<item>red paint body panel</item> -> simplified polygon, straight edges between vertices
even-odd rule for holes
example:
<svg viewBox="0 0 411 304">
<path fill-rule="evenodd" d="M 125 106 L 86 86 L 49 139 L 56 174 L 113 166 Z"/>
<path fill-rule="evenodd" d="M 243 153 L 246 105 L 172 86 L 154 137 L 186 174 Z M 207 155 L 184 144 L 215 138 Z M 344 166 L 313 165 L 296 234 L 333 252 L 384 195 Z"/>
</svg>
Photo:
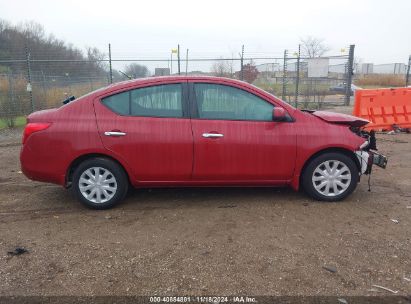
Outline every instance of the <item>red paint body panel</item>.
<svg viewBox="0 0 411 304">
<path fill-rule="evenodd" d="M 89 100 L 79 100 L 72 104 L 62 107 L 57 110 L 50 110 L 35 112 L 28 117 L 28 122 L 39 122 L 44 121 L 52 123 L 50 127 L 46 130 L 34 133 L 28 138 L 21 151 L 21 159 L 22 171 L 30 178 L 37 180 L 50 182 L 64 185 L 67 171 L 72 161 L 82 155 L 89 153 L 98 153 L 107 154 L 98 135 L 94 114 L 93 103 Z"/>
<path fill-rule="evenodd" d="M 275 181 L 292 179 L 296 154 L 296 135 L 293 123 L 242 121 L 208 120 L 193 119 L 192 124 L 194 140 L 194 159 L 193 180 L 226 180 L 230 181 L 245 180 L 270 180 Z M 202 133 L 218 133 L 225 135 L 221 138 L 203 138 Z"/>
<path fill-rule="evenodd" d="M 297 155 L 294 174 L 291 185 L 296 191 L 299 187 L 299 179 L 304 165 L 310 157 L 320 151 L 332 148 L 337 148 L 349 151 L 354 151 L 359 150 L 360 145 L 364 143 L 364 139 L 356 135 L 347 128 L 347 125 L 326 123 L 321 119 L 308 113 L 297 111 L 295 113 L 295 117 L 298 122 L 297 147 Z"/>
<path fill-rule="evenodd" d="M 155 77 L 118 83 L 91 93 L 58 109 L 35 112 L 28 117 L 28 122 L 50 122 L 51 126 L 45 130 L 34 133 L 28 137 L 21 151 L 21 166 L 25 175 L 35 180 L 67 185 L 67 175 L 71 165 L 78 157 L 90 154 L 102 154 L 117 160 L 125 169 L 133 186 L 269 186 L 290 185 L 297 190 L 299 186 L 299 177 L 306 161 L 314 154 L 324 149 L 339 148 L 354 152 L 365 140 L 351 132 L 347 127 L 353 120 L 339 114 L 305 113 L 297 110 L 268 93 L 246 83 L 235 80 L 213 77 Z M 122 116 L 114 113 L 101 103 L 101 98 L 130 89 L 158 84 L 178 83 L 203 82 L 227 85 L 243 89 L 260 97 L 276 106 L 283 107 L 295 121 L 289 122 L 235 121 L 180 118 L 162 118 Z M 104 131 L 119 131 L 128 133 L 123 137 L 104 137 Z M 222 138 L 204 138 L 201 134 L 216 132 L 224 134 Z"/>
<path fill-rule="evenodd" d="M 99 134 L 105 148 L 115 155 L 115 158 L 120 157 L 125 160 L 138 181 L 190 180 L 192 171 L 193 155 L 193 141 L 190 122 L 190 119 L 162 118 L 138 117 L 127 117 L 114 114 L 98 102 L 96 102 L 96 113 L 98 121 Z M 112 137 L 104 136 L 104 131 L 120 131 L 128 134 L 123 137 Z"/>
</svg>

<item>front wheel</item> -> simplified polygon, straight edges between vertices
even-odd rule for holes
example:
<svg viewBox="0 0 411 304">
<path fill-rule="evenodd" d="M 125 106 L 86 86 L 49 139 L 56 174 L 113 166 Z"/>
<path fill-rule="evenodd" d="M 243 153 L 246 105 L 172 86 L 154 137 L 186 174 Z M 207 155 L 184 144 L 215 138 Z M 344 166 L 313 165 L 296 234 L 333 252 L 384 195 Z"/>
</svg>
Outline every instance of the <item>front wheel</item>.
<svg viewBox="0 0 411 304">
<path fill-rule="evenodd" d="M 350 157 L 344 154 L 332 152 L 322 154 L 310 161 L 310 162 L 305 169 L 302 176 L 302 186 L 306 193 L 315 199 L 325 201 L 338 201 L 344 199 L 354 191 L 359 181 L 359 172 L 356 164 Z"/>
<path fill-rule="evenodd" d="M 92 209 L 107 209 L 112 207 L 124 198 L 128 189 L 128 181 L 127 176 L 122 167 L 113 161 L 105 158 L 93 158 L 83 162 L 75 169 L 73 176 L 73 189 L 76 196 L 83 204 Z"/>
</svg>

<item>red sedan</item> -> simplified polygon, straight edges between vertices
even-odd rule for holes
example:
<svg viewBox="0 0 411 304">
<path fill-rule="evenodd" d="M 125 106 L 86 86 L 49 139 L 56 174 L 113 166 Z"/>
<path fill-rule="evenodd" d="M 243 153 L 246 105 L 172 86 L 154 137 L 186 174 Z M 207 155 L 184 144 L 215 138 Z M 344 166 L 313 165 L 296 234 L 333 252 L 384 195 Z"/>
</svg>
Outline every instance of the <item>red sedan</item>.
<svg viewBox="0 0 411 304">
<path fill-rule="evenodd" d="M 296 190 L 302 187 L 308 195 L 318 200 L 333 201 L 341 200 L 353 192 L 362 174 L 370 174 L 373 163 L 385 168 L 387 158 L 372 151 L 376 149 L 374 135 L 360 129 L 369 122 L 352 116 L 320 111 L 300 111 L 261 89 L 237 80 L 213 77 L 161 77 L 135 80 L 114 84 L 67 103 L 60 108 L 36 112 L 28 116 L 21 153 L 21 167 L 25 175 L 31 179 L 59 184 L 67 188 L 72 188 L 77 198 L 87 206 L 96 209 L 110 208 L 124 198 L 130 185 L 137 187 L 214 186 L 290 186 Z"/>
</svg>

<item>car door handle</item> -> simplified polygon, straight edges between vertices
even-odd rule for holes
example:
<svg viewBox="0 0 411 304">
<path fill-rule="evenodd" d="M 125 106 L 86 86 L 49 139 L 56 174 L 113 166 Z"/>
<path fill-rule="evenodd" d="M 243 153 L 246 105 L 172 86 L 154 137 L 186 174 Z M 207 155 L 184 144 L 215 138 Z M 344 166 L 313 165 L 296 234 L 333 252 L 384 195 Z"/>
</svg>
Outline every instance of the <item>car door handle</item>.
<svg viewBox="0 0 411 304">
<path fill-rule="evenodd" d="M 125 136 L 126 134 L 125 132 L 117 131 L 107 131 L 103 133 L 105 134 L 103 135 L 116 137 L 121 136 Z"/>
<path fill-rule="evenodd" d="M 205 138 L 222 138 L 224 135 L 223 134 L 215 133 L 204 133 L 201 135 Z"/>
</svg>

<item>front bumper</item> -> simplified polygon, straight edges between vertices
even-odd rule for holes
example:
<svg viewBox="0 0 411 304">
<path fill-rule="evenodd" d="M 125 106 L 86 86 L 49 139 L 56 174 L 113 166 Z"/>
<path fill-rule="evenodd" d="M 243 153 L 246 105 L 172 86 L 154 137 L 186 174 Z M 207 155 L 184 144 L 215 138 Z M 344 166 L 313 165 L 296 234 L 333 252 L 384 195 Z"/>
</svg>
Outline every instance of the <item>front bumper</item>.
<svg viewBox="0 0 411 304">
<path fill-rule="evenodd" d="M 388 161 L 388 158 L 385 156 L 381 154 L 375 152 L 371 152 L 373 153 L 373 164 L 374 164 L 384 169 L 385 169 Z"/>
<path fill-rule="evenodd" d="M 361 174 L 370 174 L 372 169 L 372 165 L 376 165 L 384 169 L 385 169 L 387 164 L 388 158 L 385 156 L 376 152 L 372 151 L 368 151 L 358 150 L 360 151 L 355 151 L 355 153 L 360 163 L 361 169 Z"/>
</svg>

